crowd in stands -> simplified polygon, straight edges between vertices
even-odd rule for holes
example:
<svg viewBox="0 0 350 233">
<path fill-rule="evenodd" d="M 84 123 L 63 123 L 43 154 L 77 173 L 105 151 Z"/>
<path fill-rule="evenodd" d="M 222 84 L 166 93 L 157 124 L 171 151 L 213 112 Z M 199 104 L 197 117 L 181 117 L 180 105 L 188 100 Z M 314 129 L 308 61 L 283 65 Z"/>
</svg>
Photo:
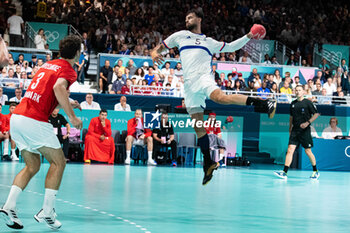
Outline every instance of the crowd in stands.
<svg viewBox="0 0 350 233">
<path fill-rule="evenodd" d="M 247 33 L 252 24 L 257 23 L 263 24 L 268 31 L 266 39 L 280 40 L 306 59 L 302 62 L 311 65 L 313 45 L 317 43 L 321 45 L 326 43 L 340 45 L 349 44 L 350 30 L 348 22 L 350 17 L 349 10 L 349 3 L 342 1 L 319 1 L 315 4 L 308 1 L 287 1 L 283 0 L 259 1 L 221 1 L 217 0 L 205 1 L 180 0 L 176 1 L 166 0 L 161 1 L 111 0 L 37 0 L 35 5 L 30 1 L 24 1 L 22 14 L 25 21 L 39 21 L 53 23 L 63 23 L 72 24 L 81 34 L 86 33 L 86 50 L 90 52 L 92 47 L 99 52 L 115 53 L 120 54 L 149 55 L 149 51 L 165 37 L 174 32 L 185 28 L 184 18 L 187 11 L 192 8 L 202 8 L 205 16 L 203 24 L 203 33 L 218 40 L 231 41 Z M 0 34 L 5 33 L 7 20 L 12 14 L 10 1 L 0 2 L 0 8 L 3 14 L 0 14 Z M 228 53 L 226 54 L 216 54 L 215 59 L 220 60 L 240 61 L 245 60 L 243 54 Z M 171 57 L 178 57 L 178 51 L 171 49 L 167 55 Z M 42 40 L 38 36 L 38 44 Z M 290 62 L 294 64 L 293 58 Z"/>
</svg>

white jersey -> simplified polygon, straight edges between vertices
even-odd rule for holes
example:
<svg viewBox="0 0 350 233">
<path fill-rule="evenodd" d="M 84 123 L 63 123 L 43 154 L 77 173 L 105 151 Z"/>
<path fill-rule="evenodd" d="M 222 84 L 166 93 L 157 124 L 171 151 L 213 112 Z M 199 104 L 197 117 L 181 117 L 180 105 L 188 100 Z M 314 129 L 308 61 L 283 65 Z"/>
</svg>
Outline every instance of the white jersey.
<svg viewBox="0 0 350 233">
<path fill-rule="evenodd" d="M 196 34 L 191 32 L 187 30 L 183 30 L 173 34 L 163 41 L 164 46 L 169 49 L 174 47 L 178 47 L 180 53 L 180 57 L 184 74 L 184 81 L 194 78 L 199 77 L 203 75 L 211 73 L 211 66 L 213 53 L 228 52 L 233 52 L 239 49 L 245 45 L 249 40 L 249 38 L 245 36 L 235 41 L 230 43 L 220 42 L 213 39 L 202 34 Z"/>
</svg>

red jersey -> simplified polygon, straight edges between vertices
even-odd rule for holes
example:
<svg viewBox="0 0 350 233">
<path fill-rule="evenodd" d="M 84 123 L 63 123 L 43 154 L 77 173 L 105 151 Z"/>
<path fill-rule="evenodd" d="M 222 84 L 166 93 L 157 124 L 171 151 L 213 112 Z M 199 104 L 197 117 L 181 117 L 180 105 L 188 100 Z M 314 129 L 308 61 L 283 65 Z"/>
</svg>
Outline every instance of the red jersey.
<svg viewBox="0 0 350 233">
<path fill-rule="evenodd" d="M 58 60 L 53 60 L 46 63 L 38 70 L 34 77 L 21 102 L 12 113 L 25 116 L 39 121 L 48 122 L 49 117 L 58 104 L 53 88 L 58 78 L 63 78 L 68 81 L 68 85 L 67 89 L 68 91 L 70 85 L 74 83 L 77 79 L 77 75 L 71 65 L 67 61 L 60 59 L 56 59 Z"/>
<path fill-rule="evenodd" d="M 3 133 L 8 131 L 8 127 L 7 124 L 8 120 L 7 116 L 0 113 L 0 132 L 2 132 Z"/>
<path fill-rule="evenodd" d="M 213 134 L 217 135 L 222 132 L 221 131 L 220 127 L 209 127 L 205 128 L 205 129 L 208 135 L 209 134 Z"/>
</svg>

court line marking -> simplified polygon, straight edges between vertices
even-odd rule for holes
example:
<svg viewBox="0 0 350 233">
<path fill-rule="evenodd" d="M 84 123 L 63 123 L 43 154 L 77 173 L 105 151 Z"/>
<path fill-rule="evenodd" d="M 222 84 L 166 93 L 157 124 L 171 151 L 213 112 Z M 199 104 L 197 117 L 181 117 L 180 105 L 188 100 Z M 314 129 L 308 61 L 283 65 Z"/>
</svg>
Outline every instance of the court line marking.
<svg viewBox="0 0 350 233">
<path fill-rule="evenodd" d="M 84 206 L 80 204 L 75 203 L 65 200 L 59 198 L 55 200 L 65 204 L 69 204 L 73 206 L 80 207 L 84 209 L 96 212 L 99 212 L 100 214 L 107 215 L 110 217 L 114 217 L 113 218 L 129 224 L 144 232 L 145 233 L 150 233 L 152 232 L 140 225 L 137 225 L 136 223 L 122 217 L 114 215 L 114 214 L 103 211 L 97 210 L 99 209 L 94 209 L 88 206 Z M 40 193 L 30 190 L 24 190 L 24 192 L 30 193 L 42 196 L 45 194 Z M 8 188 L 11 188 L 11 186 L 7 185 L 0 184 L 0 186 Z"/>
</svg>

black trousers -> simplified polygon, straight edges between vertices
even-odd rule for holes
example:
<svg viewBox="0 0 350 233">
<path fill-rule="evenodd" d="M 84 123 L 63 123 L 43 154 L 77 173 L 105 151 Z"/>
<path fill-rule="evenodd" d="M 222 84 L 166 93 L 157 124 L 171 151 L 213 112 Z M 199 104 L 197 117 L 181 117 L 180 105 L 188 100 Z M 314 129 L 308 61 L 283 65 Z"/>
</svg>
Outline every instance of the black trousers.
<svg viewBox="0 0 350 233">
<path fill-rule="evenodd" d="M 21 35 L 17 35 L 12 34 L 8 35 L 10 36 L 10 46 L 15 47 L 20 47 L 24 46 L 22 44 L 22 37 Z"/>
<path fill-rule="evenodd" d="M 69 140 L 68 136 L 66 139 L 63 139 L 63 136 L 59 135 L 57 136 L 59 140 L 59 141 L 62 145 L 62 147 L 64 154 L 65 158 L 68 158 L 69 144 Z"/>
<path fill-rule="evenodd" d="M 156 152 L 157 152 L 163 147 L 171 147 L 172 161 L 177 161 L 177 143 L 174 139 L 169 146 L 169 144 L 162 144 L 159 142 L 154 140 L 153 145 L 153 156 L 155 156 Z"/>
</svg>

